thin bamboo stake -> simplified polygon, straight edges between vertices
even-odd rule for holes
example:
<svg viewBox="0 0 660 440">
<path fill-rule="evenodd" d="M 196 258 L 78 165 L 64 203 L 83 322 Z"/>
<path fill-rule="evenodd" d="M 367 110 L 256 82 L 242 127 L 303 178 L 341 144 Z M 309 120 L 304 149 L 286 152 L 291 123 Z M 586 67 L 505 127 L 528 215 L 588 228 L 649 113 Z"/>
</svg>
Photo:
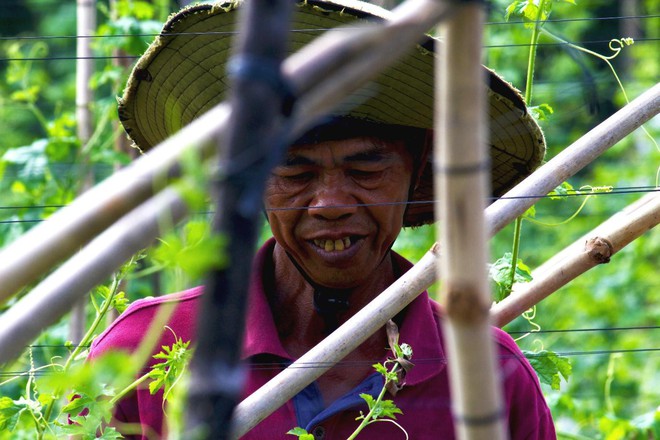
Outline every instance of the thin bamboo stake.
<svg viewBox="0 0 660 440">
<path fill-rule="evenodd" d="M 47 220 L 5 247 L 0 254 L 0 304 L 21 288 L 37 279 L 58 263 L 72 255 L 82 246 L 120 217 L 146 200 L 165 186 L 169 179 L 179 174 L 178 164 L 182 156 L 192 151 L 205 160 L 216 152 L 213 139 L 224 135 L 230 110 L 225 103 L 221 103 L 130 165 L 79 197 L 67 207 L 60 210 Z M 327 44 L 322 41 L 308 49 L 305 60 L 283 67 L 285 78 L 293 84 L 298 93 L 297 110 L 301 121 L 292 132 L 294 134 L 323 113 L 329 111 L 338 99 L 322 100 L 327 96 L 356 90 L 377 73 L 376 65 L 383 67 L 396 61 L 397 50 L 386 52 L 371 69 L 361 68 L 350 84 L 336 83 L 333 79 L 333 70 L 315 69 L 316 65 L 329 65 L 324 51 Z M 435 17 L 440 14 L 431 10 L 446 11 L 445 4 L 432 0 L 410 0 L 399 7 L 402 12 L 400 16 L 394 15 L 387 25 L 391 31 L 384 33 L 375 28 L 381 44 L 388 47 L 409 46 L 418 40 L 422 26 L 430 27 L 429 17 Z M 367 54 L 374 45 L 374 39 L 365 38 L 364 45 L 353 49 Z M 304 95 L 315 86 L 323 90 L 322 94 L 311 93 L 307 102 Z M 334 56 L 331 65 L 341 63 L 340 57 Z M 346 44 L 355 44 L 356 40 L 347 40 Z M 426 6 L 417 10 L 418 3 Z"/>
<path fill-rule="evenodd" d="M 96 0 L 77 0 L 77 35 L 83 38 L 77 38 L 76 81 L 76 110 L 77 134 L 81 144 L 81 152 L 85 156 L 85 148 L 92 135 L 94 126 L 93 117 L 90 106 L 93 101 L 93 93 L 89 83 L 94 69 L 91 46 L 91 40 L 90 36 L 94 34 L 96 26 Z M 85 312 L 86 300 L 83 298 L 74 304 L 69 323 L 69 340 L 76 344 L 84 337 L 86 316 Z M 84 163 L 81 190 L 85 190 L 93 185 L 93 177 L 89 168 L 89 161 L 87 157 L 82 158 Z"/>
<path fill-rule="evenodd" d="M 70 309 L 72 303 L 112 274 L 114 270 L 135 254 L 136 250 L 147 247 L 155 237 L 179 222 L 187 212 L 187 207 L 175 190 L 167 189 L 158 195 L 128 214 L 97 237 L 83 249 L 50 275 L 0 317 L 0 364 L 15 358 L 43 329 L 53 324 Z"/>
<path fill-rule="evenodd" d="M 92 90 L 90 86 L 90 81 L 94 68 L 94 63 L 90 37 L 94 35 L 96 27 L 96 0 L 77 0 L 77 34 L 80 38 L 76 38 L 77 49 L 76 70 L 76 110 L 77 132 L 79 138 L 83 146 L 91 138 L 94 125 L 90 106 L 93 101 Z"/>
<path fill-rule="evenodd" d="M 660 193 L 650 193 L 639 199 L 557 254 L 533 271 L 533 281 L 529 283 L 517 284 L 510 296 L 491 308 L 491 315 L 495 325 L 502 327 L 531 307 L 537 304 L 572 280 L 594 267 L 609 262 L 611 257 L 631 242 L 660 223 Z"/>
<path fill-rule="evenodd" d="M 141 204 L 168 183 L 168 178 L 178 174 L 178 162 L 187 151 L 195 151 L 208 156 L 213 155 L 214 147 L 209 141 L 215 133 L 224 128 L 229 111 L 227 106 L 221 105 L 208 112 L 194 123 L 184 128 L 174 136 L 163 142 L 157 152 L 147 154 L 75 199 L 71 204 L 52 215 L 49 219 L 38 225 L 4 248 L 0 254 L 0 302 L 4 301 L 21 288 L 49 271 L 55 264 L 68 258 L 87 242 L 135 207 Z"/>
<path fill-rule="evenodd" d="M 438 279 L 442 277 L 440 302 L 445 310 L 442 324 L 447 355 L 453 419 L 457 438 L 475 440 L 495 440 L 508 438 L 499 372 L 496 362 L 495 344 L 492 339 L 488 309 L 492 300 L 484 268 L 487 263 L 487 241 L 484 213 L 489 174 L 486 134 L 485 95 L 482 88 L 475 86 L 483 83 L 481 63 L 481 40 L 485 13 L 480 3 L 466 3 L 459 6 L 451 18 L 439 26 L 444 39 L 436 65 L 436 141 L 434 159 L 436 197 L 435 216 L 439 220 L 436 233 L 443 250 L 436 266 Z"/>
</svg>

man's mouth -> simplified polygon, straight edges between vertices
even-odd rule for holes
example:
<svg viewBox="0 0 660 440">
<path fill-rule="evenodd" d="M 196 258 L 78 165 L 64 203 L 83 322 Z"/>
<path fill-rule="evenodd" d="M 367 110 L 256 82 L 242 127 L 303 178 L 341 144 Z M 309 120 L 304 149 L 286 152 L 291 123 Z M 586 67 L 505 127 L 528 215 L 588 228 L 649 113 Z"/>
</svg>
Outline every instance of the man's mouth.
<svg viewBox="0 0 660 440">
<path fill-rule="evenodd" d="M 352 243 L 350 237 L 343 237 L 345 238 L 335 240 L 331 239 L 314 239 L 313 242 L 315 246 L 322 249 L 327 252 L 342 251 L 351 247 Z"/>
</svg>

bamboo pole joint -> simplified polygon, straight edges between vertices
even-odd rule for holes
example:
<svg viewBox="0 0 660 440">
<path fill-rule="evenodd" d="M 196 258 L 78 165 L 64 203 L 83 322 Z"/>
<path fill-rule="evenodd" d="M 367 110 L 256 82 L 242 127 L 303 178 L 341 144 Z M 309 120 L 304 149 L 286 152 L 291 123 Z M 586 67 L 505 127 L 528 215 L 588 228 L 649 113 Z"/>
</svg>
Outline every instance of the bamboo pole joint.
<svg viewBox="0 0 660 440">
<path fill-rule="evenodd" d="M 610 262 L 610 258 L 614 253 L 614 245 L 606 238 L 597 236 L 587 240 L 585 244 L 585 250 L 588 254 L 590 258 L 594 260 L 598 264 L 605 264 Z"/>
</svg>

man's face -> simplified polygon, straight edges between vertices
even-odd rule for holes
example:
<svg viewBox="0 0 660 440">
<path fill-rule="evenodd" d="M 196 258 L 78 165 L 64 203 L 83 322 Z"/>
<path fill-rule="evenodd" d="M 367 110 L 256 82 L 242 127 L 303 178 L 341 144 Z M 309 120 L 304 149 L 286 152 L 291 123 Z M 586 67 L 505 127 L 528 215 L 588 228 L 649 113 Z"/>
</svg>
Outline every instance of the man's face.
<svg viewBox="0 0 660 440">
<path fill-rule="evenodd" d="M 402 228 L 405 203 L 391 203 L 407 201 L 412 172 L 412 159 L 402 142 L 386 142 L 370 138 L 352 138 L 345 140 L 328 141 L 313 145 L 304 145 L 290 149 L 285 164 L 275 168 L 267 183 L 264 197 L 270 226 L 277 241 L 316 283 L 333 288 L 349 288 L 358 286 L 371 278 Z"/>
</svg>

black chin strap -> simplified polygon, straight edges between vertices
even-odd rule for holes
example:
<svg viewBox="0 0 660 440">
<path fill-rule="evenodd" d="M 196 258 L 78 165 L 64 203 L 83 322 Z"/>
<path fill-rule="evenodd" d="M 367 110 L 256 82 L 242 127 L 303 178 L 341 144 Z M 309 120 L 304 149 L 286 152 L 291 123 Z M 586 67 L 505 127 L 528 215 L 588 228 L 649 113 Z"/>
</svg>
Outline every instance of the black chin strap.
<svg viewBox="0 0 660 440">
<path fill-rule="evenodd" d="M 350 306 L 349 299 L 352 289 L 339 289 L 326 287 L 315 282 L 311 278 L 292 256 L 289 252 L 285 252 L 291 262 L 308 284 L 312 287 L 314 292 L 313 299 L 314 309 L 324 321 L 324 332 L 328 334 L 335 330 L 338 326 L 339 322 L 339 317 L 348 310 Z"/>
<path fill-rule="evenodd" d="M 339 326 L 339 317 L 345 313 L 350 308 L 349 297 L 352 290 L 346 289 L 332 289 L 322 287 L 314 289 L 314 295 L 313 295 L 315 311 L 320 315 L 324 322 L 324 333 L 329 334 Z"/>
<path fill-rule="evenodd" d="M 289 253 L 285 252 L 291 262 L 308 284 L 312 287 L 314 292 L 313 299 L 314 309 L 324 321 L 324 333 L 329 334 L 339 326 L 339 317 L 349 309 L 350 305 L 349 299 L 353 289 L 340 289 L 323 286 L 315 282 Z M 383 257 L 379 265 L 389 256 L 391 256 L 391 248 L 394 243 L 392 243 Z"/>
</svg>

